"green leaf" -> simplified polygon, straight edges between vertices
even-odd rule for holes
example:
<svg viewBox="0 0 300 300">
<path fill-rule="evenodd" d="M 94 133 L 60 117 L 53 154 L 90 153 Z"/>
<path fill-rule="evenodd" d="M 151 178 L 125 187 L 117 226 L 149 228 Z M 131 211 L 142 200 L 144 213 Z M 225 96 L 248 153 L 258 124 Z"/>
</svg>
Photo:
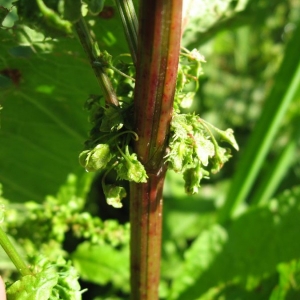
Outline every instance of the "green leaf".
<svg viewBox="0 0 300 300">
<path fill-rule="evenodd" d="M 81 295 L 80 286 L 78 282 L 78 275 L 75 269 L 70 264 L 70 262 L 66 262 L 63 258 L 59 257 L 54 263 L 50 262 L 46 258 L 40 259 L 38 257 L 38 262 L 33 269 L 38 270 L 36 274 L 28 275 L 24 276 L 19 280 L 8 287 L 7 292 L 8 300 L 56 300 L 60 299 L 69 300 L 81 300 Z"/>
<path fill-rule="evenodd" d="M 209 174 L 209 172 L 202 168 L 201 167 L 199 164 L 196 168 L 190 168 L 186 170 L 183 174 L 183 177 L 185 181 L 185 187 L 186 193 L 193 195 L 194 194 L 198 193 L 198 190 L 200 186 L 200 182 L 202 178 L 207 177 Z"/>
<path fill-rule="evenodd" d="M 112 282 L 115 287 L 119 287 L 124 291 L 129 291 L 129 256 L 128 249 L 117 250 L 107 244 L 97 245 L 93 245 L 87 242 L 80 244 L 72 255 L 72 260 L 82 279 L 91 282 L 102 285 Z"/>
<path fill-rule="evenodd" d="M 61 184 L 70 173 L 81 175 L 84 171 L 78 163 L 78 155 L 83 149 L 83 144 L 88 135 L 89 125 L 87 121 L 87 115 L 83 108 L 84 103 L 90 94 L 101 94 L 98 84 L 84 52 L 76 38 L 59 38 L 55 40 L 46 40 L 42 34 L 19 24 L 13 31 L 0 30 L 0 70 L 15 70 L 8 76 L 0 75 L 0 86 L 3 78 L 6 84 L 1 95 L 0 103 L 3 108 L 1 112 L 0 147 L 0 180 L 3 184 L 5 196 L 13 201 L 20 202 L 29 199 L 41 202 L 47 194 L 55 194 Z M 120 21 L 116 12 L 106 19 L 101 17 L 97 18 L 92 27 L 102 47 L 114 55 L 126 52 L 127 48 Z M 12 50 L 19 46 L 31 50 L 31 54 L 24 57 L 17 56 Z M 29 4 L 29 14 L 35 2 Z"/>
<path fill-rule="evenodd" d="M 233 1 L 231 0 L 218 1 L 214 0 L 215 1 L 191 2 L 189 8 L 189 12 L 188 16 L 189 21 L 185 29 L 186 30 L 184 36 L 183 41 L 185 46 L 189 42 L 198 40 L 196 46 L 200 45 L 199 44 L 199 40 L 201 36 L 200 33 L 205 32 L 208 28 L 212 26 L 223 17 L 228 14 L 233 13 L 230 6 Z M 200 37 L 196 36 L 199 35 Z"/>
<path fill-rule="evenodd" d="M 195 287 L 195 278 L 199 277 L 201 273 L 208 269 L 215 259 L 217 255 L 221 253 L 223 249 L 224 245 L 228 239 L 227 233 L 225 229 L 218 225 L 213 225 L 210 229 L 203 231 L 201 235 L 195 240 L 190 248 L 185 253 L 185 263 L 183 269 L 181 270 L 181 274 L 177 274 L 177 276 L 173 283 L 170 295 L 168 299 L 179 299 L 179 295 L 185 288 L 187 291 L 187 287 Z M 188 295 L 186 299 L 196 299 L 195 294 L 192 295 Z"/>
<path fill-rule="evenodd" d="M 198 298 L 217 284 L 227 284 L 233 281 L 238 282 L 244 285 L 249 289 L 253 289 L 257 287 L 260 281 L 267 276 L 276 272 L 277 265 L 282 262 L 299 259 L 300 245 L 298 242 L 298 229 L 300 225 L 300 204 L 297 200 L 300 195 L 300 186 L 283 193 L 278 198 L 273 200 L 267 205 L 251 209 L 244 214 L 234 220 L 230 226 L 226 229 L 217 225 L 206 231 L 201 234 L 192 245 L 185 255 L 185 263 L 181 273 L 177 276 L 172 285 L 171 299 L 182 300 L 180 299 L 190 300 Z M 205 257 L 206 252 L 209 256 Z M 206 237 L 206 241 L 202 240 Z"/>
<path fill-rule="evenodd" d="M 129 151 L 128 146 L 126 146 L 125 153 L 126 154 L 122 153 L 122 159 L 121 159 L 116 167 L 117 174 L 119 179 L 137 182 L 147 182 L 148 177 L 145 170 L 144 166 L 139 162 L 135 153 L 130 154 Z"/>
<path fill-rule="evenodd" d="M 30 275 L 24 276 L 19 280 L 12 284 L 7 290 L 7 296 L 8 300 L 35 300 L 37 299 L 42 300 L 46 300 L 50 299 L 50 296 L 52 292 L 53 287 L 57 284 L 58 280 L 58 275 L 54 266 L 45 270 L 35 275 Z"/>
</svg>

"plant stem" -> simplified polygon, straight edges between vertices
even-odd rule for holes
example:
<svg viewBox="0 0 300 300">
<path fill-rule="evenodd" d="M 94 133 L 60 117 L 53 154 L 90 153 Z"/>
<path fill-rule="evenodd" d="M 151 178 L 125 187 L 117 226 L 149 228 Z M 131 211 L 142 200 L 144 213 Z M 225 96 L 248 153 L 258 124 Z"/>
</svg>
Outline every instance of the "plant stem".
<svg viewBox="0 0 300 300">
<path fill-rule="evenodd" d="M 150 174 L 146 184 L 140 184 L 132 183 L 130 196 L 131 200 L 130 206 L 131 238 L 130 244 L 131 252 L 131 300 L 150 299 L 154 300 L 158 298 L 158 290 L 160 275 L 161 233 L 162 235 L 162 209 L 163 205 L 162 198 L 162 194 L 165 172 L 161 172 L 160 176 Z"/>
<path fill-rule="evenodd" d="M 84 19 L 85 18 L 80 18 L 79 21 L 74 24 L 75 29 L 79 38 L 81 44 L 88 57 L 88 58 L 93 69 L 99 84 L 104 96 L 106 103 L 111 104 L 118 106 L 119 104 L 117 97 L 110 80 L 106 73 L 102 67 L 96 64 L 97 60 L 99 59 L 95 50 L 98 46 L 97 42 L 93 40 L 91 36 L 88 28 Z"/>
<path fill-rule="evenodd" d="M 150 300 L 158 299 L 158 288 L 160 273 L 160 266 L 162 211 L 162 192 L 166 169 L 164 158 L 167 148 L 169 128 L 173 110 L 173 104 L 176 82 L 180 48 L 182 12 L 182 0 L 157 0 L 149 1 L 143 0 L 140 5 L 139 31 L 138 42 L 137 71 L 134 102 L 135 131 L 140 138 L 135 144 L 135 150 L 139 159 L 144 165 L 149 177 L 148 182 L 143 184 L 131 183 L 130 197 L 131 205 L 130 210 L 131 232 L 131 300 L 137 300 L 145 299 Z"/>
<path fill-rule="evenodd" d="M 22 276 L 30 275 L 32 274 L 31 272 L 18 253 L 8 238 L 6 234 L 0 226 L 0 244 L 18 270 Z"/>
<path fill-rule="evenodd" d="M 124 30 L 129 47 L 134 64 L 136 65 L 137 57 L 137 44 L 138 26 L 138 22 L 134 7 L 133 2 L 132 0 L 115 0 L 115 2 L 121 18 Z"/>
</svg>

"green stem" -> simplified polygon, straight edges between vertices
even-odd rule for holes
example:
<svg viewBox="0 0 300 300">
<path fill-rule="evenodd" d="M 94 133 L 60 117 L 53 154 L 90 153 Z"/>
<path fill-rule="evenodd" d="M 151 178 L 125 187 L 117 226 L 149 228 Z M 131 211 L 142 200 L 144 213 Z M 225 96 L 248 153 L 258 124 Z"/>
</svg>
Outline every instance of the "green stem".
<svg viewBox="0 0 300 300">
<path fill-rule="evenodd" d="M 84 19 L 85 18 L 80 18 L 79 21 L 74 24 L 75 29 L 79 38 L 81 44 L 88 57 L 90 63 L 93 69 L 99 84 L 104 96 L 106 103 L 111 104 L 118 106 L 119 102 L 110 80 L 103 68 L 95 63 L 98 59 L 96 51 L 97 51 L 98 46 L 97 42 L 93 40 L 91 36 L 88 28 Z"/>
<path fill-rule="evenodd" d="M 131 300 L 137 300 L 145 299 L 150 300 L 158 300 L 158 288 L 160 273 L 160 264 L 162 213 L 162 192 L 166 169 L 164 159 L 168 142 L 168 137 L 173 108 L 173 103 L 177 74 L 180 49 L 182 10 L 182 0 L 157 0 L 149 1 L 143 0 L 140 4 L 140 17 L 139 21 L 140 27 L 139 31 L 137 69 L 134 103 L 135 131 L 139 135 L 139 140 L 135 142 L 135 150 L 139 159 L 144 165 L 149 178 L 146 184 L 131 183 L 130 190 L 131 252 Z"/>
<path fill-rule="evenodd" d="M 129 47 L 134 64 L 136 65 L 137 57 L 137 48 L 138 26 L 138 22 L 134 6 L 132 0 L 116 0 L 115 2 L 121 18 L 125 34 Z"/>
<path fill-rule="evenodd" d="M 8 238 L 6 234 L 0 226 L 0 244 L 18 270 L 22 276 L 31 275 L 32 273 L 22 259 Z"/>
</svg>

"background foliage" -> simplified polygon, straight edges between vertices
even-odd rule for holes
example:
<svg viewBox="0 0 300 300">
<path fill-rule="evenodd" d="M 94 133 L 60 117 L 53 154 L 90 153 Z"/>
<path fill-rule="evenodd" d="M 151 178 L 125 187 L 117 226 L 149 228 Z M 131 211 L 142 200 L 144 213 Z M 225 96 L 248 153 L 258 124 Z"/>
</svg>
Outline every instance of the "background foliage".
<svg viewBox="0 0 300 300">
<path fill-rule="evenodd" d="M 162 277 L 160 291 L 161 299 L 294 299 L 300 296 L 299 285 L 299 255 L 298 230 L 300 223 L 299 198 L 300 194 L 299 135 L 300 90 L 299 51 L 300 11 L 299 2 L 294 0 L 205 1 L 195 0 L 182 42 L 189 49 L 198 48 L 208 61 L 203 66 L 204 72 L 193 109 L 203 118 L 220 128 L 233 127 L 240 149 L 220 173 L 202 183 L 202 189 L 198 195 L 188 196 L 184 193 L 183 182 L 175 173 L 169 171 L 164 191 L 164 220 Z M 43 254 L 54 260 L 59 255 L 71 260 L 79 273 L 82 287 L 88 289 L 82 299 L 126 299 L 129 293 L 128 272 L 128 203 L 120 210 L 108 207 L 102 194 L 97 187 L 102 176 L 86 174 L 78 164 L 78 155 L 82 148 L 89 128 L 87 112 L 82 107 L 90 94 L 99 94 L 97 83 L 77 39 L 69 38 L 50 39 L 24 25 L 20 24 L 12 29 L 1 28 L 0 60 L 1 118 L 0 143 L 0 179 L 3 189 L 3 201 L 6 205 L 4 226 L 28 260 L 38 254 Z M 98 16 L 89 16 L 100 46 L 114 56 L 128 52 L 118 16 L 112 1 L 107 1 L 104 11 Z M 1 273 L 8 282 L 17 276 L 5 255 L 1 254 Z M 10 28 L 17 17 L 16 10 L 12 9 L 2 25 Z M 1 0 L 0 5 L 11 8 L 11 1 Z M 32 233 L 32 228 L 40 229 Z"/>
</svg>

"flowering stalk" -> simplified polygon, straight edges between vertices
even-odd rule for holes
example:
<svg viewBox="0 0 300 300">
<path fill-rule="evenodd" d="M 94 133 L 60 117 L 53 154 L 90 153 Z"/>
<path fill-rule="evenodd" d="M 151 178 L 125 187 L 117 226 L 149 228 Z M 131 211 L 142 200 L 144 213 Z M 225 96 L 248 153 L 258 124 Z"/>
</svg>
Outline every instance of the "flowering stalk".
<svg viewBox="0 0 300 300">
<path fill-rule="evenodd" d="M 135 144 L 135 151 L 146 170 L 149 177 L 147 183 L 131 183 L 130 197 L 131 205 L 130 210 L 131 232 L 131 300 L 149 299 L 153 300 L 158 299 L 158 287 L 160 272 L 160 260 L 162 213 L 162 192 L 166 169 L 164 158 L 166 153 L 170 123 L 172 115 L 180 48 L 182 11 L 182 0 L 157 0 L 149 1 L 143 0 L 140 5 L 137 65 L 137 70 L 134 101 L 135 132 L 139 135 L 139 139 Z"/>
</svg>

